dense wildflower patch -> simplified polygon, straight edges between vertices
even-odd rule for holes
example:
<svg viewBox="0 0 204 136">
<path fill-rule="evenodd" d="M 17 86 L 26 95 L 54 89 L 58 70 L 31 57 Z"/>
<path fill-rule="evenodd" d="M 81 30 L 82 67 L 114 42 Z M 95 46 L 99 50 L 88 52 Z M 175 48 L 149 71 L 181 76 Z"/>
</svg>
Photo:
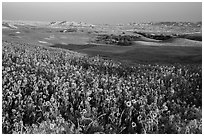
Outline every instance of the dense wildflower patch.
<svg viewBox="0 0 204 136">
<path fill-rule="evenodd" d="M 202 70 L 201 65 L 149 65 L 125 66 L 121 63 L 103 59 L 99 57 L 90 57 L 69 51 L 37 46 L 31 46 L 24 44 L 18 44 L 3 42 L 2 49 L 2 133 L 62 133 L 90 133 L 104 133 L 108 134 L 113 133 L 146 133 L 150 134 L 169 133 L 202 133 Z"/>
</svg>

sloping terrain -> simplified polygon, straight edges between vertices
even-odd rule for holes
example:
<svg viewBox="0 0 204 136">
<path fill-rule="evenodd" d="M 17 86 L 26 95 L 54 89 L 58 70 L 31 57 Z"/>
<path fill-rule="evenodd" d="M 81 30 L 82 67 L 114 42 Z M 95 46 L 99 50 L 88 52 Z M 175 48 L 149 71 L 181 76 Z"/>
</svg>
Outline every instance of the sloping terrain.
<svg viewBox="0 0 204 136">
<path fill-rule="evenodd" d="M 167 40 L 162 41 L 154 40 L 149 40 L 149 38 L 141 38 L 141 40 L 137 39 L 139 40 L 133 42 L 137 45 L 139 44 L 140 45 L 158 46 L 189 46 L 196 47 L 200 47 L 202 46 L 202 42 L 200 41 L 191 40 L 183 38 L 171 38 Z"/>
<path fill-rule="evenodd" d="M 166 42 L 168 46 L 168 43 L 171 43 L 172 46 L 200 46 L 201 48 L 202 44 L 202 41 L 192 40 L 184 38 L 173 38 L 166 40 L 162 43 L 166 44 Z"/>
<path fill-rule="evenodd" d="M 150 37 L 130 32 L 126 33 L 126 29 L 133 29 L 136 25 L 119 25 L 115 26 L 111 25 L 102 25 L 82 27 L 76 27 L 75 31 L 63 31 L 73 29 L 60 27 L 51 27 L 57 25 L 69 26 L 68 22 L 54 23 L 26 22 L 22 23 L 18 21 L 14 22 L 9 22 L 8 28 L 2 30 L 2 133 L 5 134 L 193 134 L 202 134 L 202 50 L 201 41 L 179 37 L 170 38 L 163 40 L 154 39 L 161 36 Z M 138 29 L 150 31 L 161 27 L 157 24 L 156 28 L 151 24 L 149 25 L 138 25 Z M 196 31 L 201 28 L 196 25 L 195 29 L 191 27 L 182 27 L 181 33 L 186 32 Z M 99 35 L 103 35 L 99 43 L 93 43 Z M 10 29 L 12 25 L 17 27 L 17 29 Z M 168 31 L 164 29 L 159 33 Z M 170 31 L 176 32 L 177 30 Z"/>
<path fill-rule="evenodd" d="M 146 66 L 139 63 L 135 66 L 131 66 L 108 59 L 104 59 L 98 56 L 92 57 L 71 51 L 67 50 L 35 45 L 10 42 L 3 42 L 2 47 L 2 133 L 7 134 L 102 134 L 164 134 L 168 133 L 179 134 L 194 133 L 198 134 L 202 133 L 202 66 L 188 63 L 187 65 L 180 64 L 168 65 L 151 65 L 149 62 Z M 119 54 L 119 58 L 130 57 L 135 57 L 144 60 L 142 54 L 149 61 L 156 55 L 163 55 L 173 51 L 174 56 L 179 54 L 183 51 L 182 57 L 188 52 L 194 52 L 193 49 L 198 49 L 192 46 L 190 50 L 184 51 L 188 48 L 166 46 L 169 48 L 159 48 L 164 54 L 158 53 L 156 48 L 151 46 L 143 46 L 132 52 L 133 55 L 136 51 L 137 56 L 123 56 Z M 147 51 L 151 54 L 148 59 L 143 52 Z M 165 58 L 164 56 L 157 56 L 159 61 Z M 121 49 L 125 46 L 113 46 Z M 96 46 L 100 48 L 105 46 Z M 127 54 L 132 53 L 129 50 Z M 149 47 L 153 48 L 150 51 Z"/>
<path fill-rule="evenodd" d="M 190 64 L 202 62 L 202 41 L 201 33 L 195 32 L 193 33 L 191 29 L 182 35 L 178 34 L 148 32 L 146 31 L 141 32 L 129 31 L 127 34 L 126 30 L 128 30 L 133 26 L 127 26 L 100 25 L 90 26 L 89 24 L 72 22 L 64 21 L 58 22 L 53 22 L 49 23 L 41 22 L 33 22 L 29 24 L 29 22 L 4 22 L 14 25 L 18 27 L 18 29 L 3 29 L 2 36 L 4 40 L 23 43 L 27 43 L 35 45 L 48 46 L 70 50 L 85 53 L 91 56 L 99 55 L 106 58 L 129 62 L 132 64 L 137 63 L 190 63 Z M 69 31 L 67 30 L 74 28 L 77 31 Z M 56 28 L 53 26 L 61 26 L 63 27 Z M 197 32 L 198 27 L 196 25 L 196 30 Z M 148 30 L 150 26 L 147 26 L 147 30 Z M 164 40 L 158 40 L 158 38 L 162 39 Z M 155 25 L 158 27 L 158 24 Z"/>
</svg>

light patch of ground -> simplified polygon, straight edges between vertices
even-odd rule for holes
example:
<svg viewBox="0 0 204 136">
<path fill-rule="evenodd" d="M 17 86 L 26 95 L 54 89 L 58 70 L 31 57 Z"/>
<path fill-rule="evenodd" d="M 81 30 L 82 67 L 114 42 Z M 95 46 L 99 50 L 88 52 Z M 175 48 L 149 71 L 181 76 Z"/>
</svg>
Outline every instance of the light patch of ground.
<svg viewBox="0 0 204 136">
<path fill-rule="evenodd" d="M 133 42 L 137 45 L 137 44 L 142 45 L 155 46 L 164 46 L 166 44 L 162 43 L 155 42 L 143 41 L 137 41 Z"/>
<path fill-rule="evenodd" d="M 135 45 L 140 45 L 155 46 L 202 46 L 202 42 L 198 41 L 192 40 L 181 38 L 173 38 L 166 41 L 162 42 L 154 41 L 156 42 L 152 41 L 147 41 L 149 40 L 145 41 L 134 41 Z"/>
<path fill-rule="evenodd" d="M 43 41 L 37 41 L 40 43 L 47 43 L 49 42 Z"/>
<path fill-rule="evenodd" d="M 173 46 L 202 46 L 202 42 L 200 41 L 191 40 L 183 38 L 173 38 L 169 40 L 166 40 L 168 41 L 164 44 L 167 45 L 171 44 Z"/>
<path fill-rule="evenodd" d="M 8 27 L 4 26 L 2 26 L 2 29 L 10 29 Z"/>
<path fill-rule="evenodd" d="M 161 40 L 158 40 L 149 38 L 142 36 L 140 37 L 139 37 L 137 41 L 141 41 L 150 42 L 161 42 Z"/>
<path fill-rule="evenodd" d="M 60 42 L 62 43 L 61 44 L 66 45 L 68 44 L 64 42 Z"/>
<path fill-rule="evenodd" d="M 45 41 L 38 41 L 38 42 L 43 44 L 54 45 L 51 43 L 49 43 Z"/>
</svg>

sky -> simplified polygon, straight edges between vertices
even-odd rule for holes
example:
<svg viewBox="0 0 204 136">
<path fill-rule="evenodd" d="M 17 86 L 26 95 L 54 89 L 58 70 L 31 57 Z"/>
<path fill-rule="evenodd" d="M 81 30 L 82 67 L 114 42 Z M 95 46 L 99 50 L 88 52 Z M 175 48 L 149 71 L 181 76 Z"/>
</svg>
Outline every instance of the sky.
<svg viewBox="0 0 204 136">
<path fill-rule="evenodd" d="M 97 3 L 91 2 L 75 2 L 77 3 L 69 2 L 24 2 L 2 2 L 2 20 L 16 20 L 39 21 L 70 21 L 83 22 L 95 24 L 115 24 L 135 22 L 137 23 L 144 22 L 149 22 L 172 21 L 191 22 L 195 22 L 202 21 L 202 3 L 200 2 L 139 2 L 95 2 Z"/>
</svg>

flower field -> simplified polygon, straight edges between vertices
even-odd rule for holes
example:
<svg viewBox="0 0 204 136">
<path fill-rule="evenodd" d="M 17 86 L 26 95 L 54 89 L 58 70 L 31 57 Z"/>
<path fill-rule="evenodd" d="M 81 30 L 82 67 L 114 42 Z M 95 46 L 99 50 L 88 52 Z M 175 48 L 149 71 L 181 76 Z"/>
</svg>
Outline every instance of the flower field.
<svg viewBox="0 0 204 136">
<path fill-rule="evenodd" d="M 74 133 L 85 134 L 101 133 L 108 134 L 122 134 L 133 133 L 161 134 L 168 133 L 179 134 L 202 133 L 202 69 L 201 65 L 182 65 L 178 64 L 174 65 L 147 65 L 127 66 L 118 62 L 103 59 L 97 56 L 91 57 L 66 50 L 23 44 L 11 43 L 3 41 L 2 46 L 2 133 L 9 134 L 13 133 L 26 134 L 48 134 L 52 133 L 57 134 L 76 134 Z"/>
</svg>

